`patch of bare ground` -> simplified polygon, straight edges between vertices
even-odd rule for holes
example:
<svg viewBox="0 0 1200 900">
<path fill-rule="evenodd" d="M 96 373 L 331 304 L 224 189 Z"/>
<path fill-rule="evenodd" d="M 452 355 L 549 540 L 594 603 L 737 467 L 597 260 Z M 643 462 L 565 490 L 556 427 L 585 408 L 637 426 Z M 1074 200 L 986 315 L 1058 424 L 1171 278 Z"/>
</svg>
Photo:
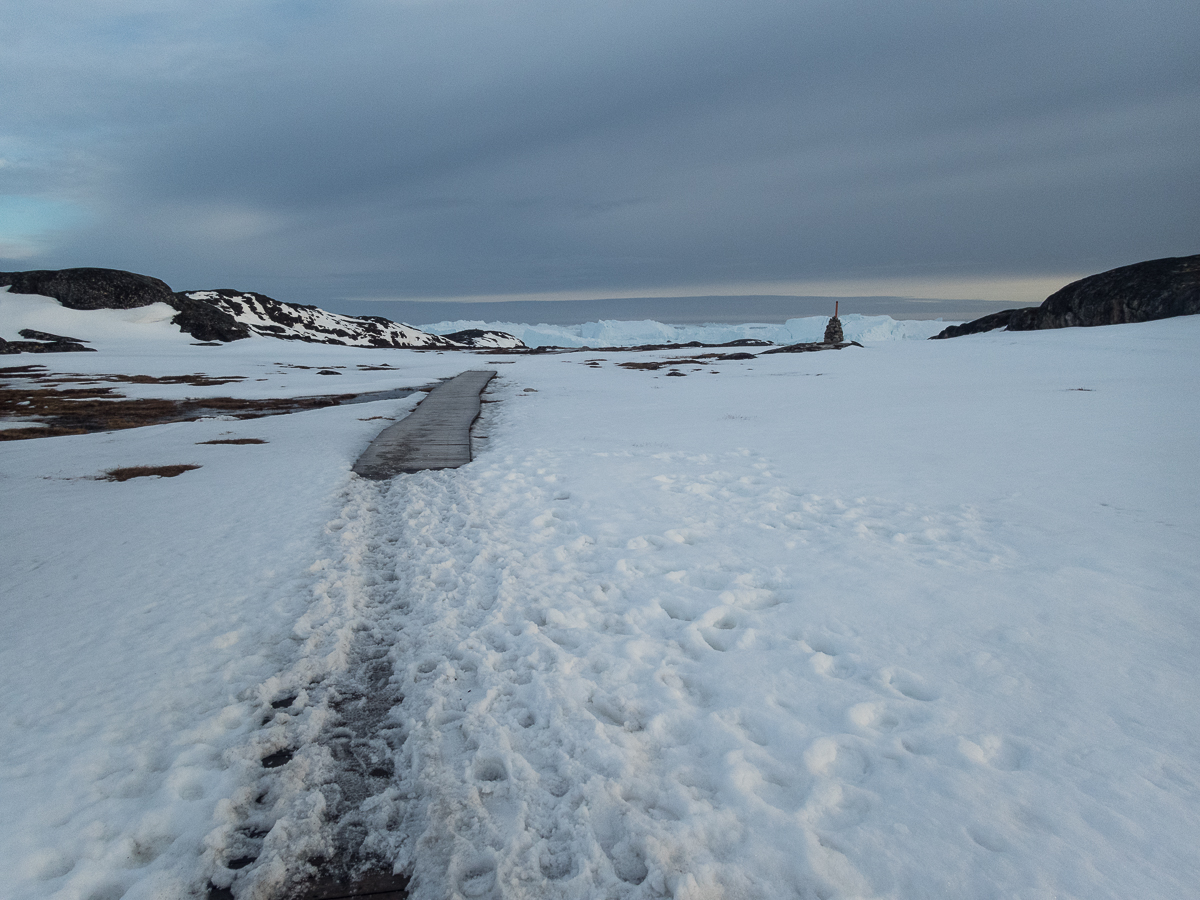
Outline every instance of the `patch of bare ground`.
<svg viewBox="0 0 1200 900">
<path fill-rule="evenodd" d="M 216 444 L 233 445 L 266 444 L 266 440 L 255 438 L 234 438 L 232 439 L 217 439 L 201 442 L 197 442 L 197 445 L 212 445 Z"/>
<path fill-rule="evenodd" d="M 0 420 L 9 419 L 40 426 L 0 429 L 0 441 L 22 440 L 118 430 L 172 422 L 191 421 L 204 417 L 220 415 L 243 419 L 296 412 L 338 405 L 356 399 L 357 393 L 294 398 L 252 399 L 225 397 L 187 398 L 183 399 L 129 398 L 98 382 L 176 385 L 183 384 L 200 387 L 211 387 L 245 380 L 242 376 L 216 377 L 203 374 L 167 376 L 104 374 L 48 374 L 44 366 L 26 365 L 0 368 Z M 258 442 L 258 439 L 239 439 L 242 443 Z M 64 387 L 83 382 L 86 386 Z"/>
<path fill-rule="evenodd" d="M 109 382 L 113 383 L 186 385 L 205 387 L 245 381 L 245 376 L 210 376 L 203 373 L 167 376 L 129 375 L 110 373 L 89 374 L 83 373 L 48 373 L 44 365 L 26 365 L 24 366 L 0 367 L 0 378 L 23 378 L 37 381 L 49 386 L 57 386 L 63 384 Z"/>
<path fill-rule="evenodd" d="M 122 482 L 139 477 L 176 477 L 184 472 L 200 468 L 197 464 L 179 464 L 177 465 L 121 467 L 108 470 L 102 476 L 98 476 L 98 480 Z"/>
<path fill-rule="evenodd" d="M 191 421 L 208 416 L 223 415 L 243 419 L 335 406 L 354 398 L 354 394 L 278 399 L 247 399 L 227 397 L 192 398 L 180 400 L 156 399 L 128 399 L 108 388 L 57 389 L 33 386 L 0 388 L 0 418 L 14 418 L 41 423 L 47 427 L 0 430 L 0 440 L 16 440 L 117 430 L 172 422 Z"/>
</svg>

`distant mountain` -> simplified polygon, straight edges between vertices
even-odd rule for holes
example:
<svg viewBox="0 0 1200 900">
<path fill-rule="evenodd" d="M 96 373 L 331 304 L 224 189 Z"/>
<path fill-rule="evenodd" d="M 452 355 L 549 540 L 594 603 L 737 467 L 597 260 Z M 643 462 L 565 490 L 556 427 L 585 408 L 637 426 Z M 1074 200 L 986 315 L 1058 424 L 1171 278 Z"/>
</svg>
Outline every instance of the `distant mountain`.
<svg viewBox="0 0 1200 900">
<path fill-rule="evenodd" d="M 1020 331 L 1142 322 L 1200 313 L 1200 255 L 1148 261 L 1118 268 L 1073 282 L 1048 297 L 1040 306 L 1004 310 L 963 324 L 948 327 L 931 339 L 949 338 L 1001 329 Z"/>
<path fill-rule="evenodd" d="M 357 317 L 330 313 L 313 306 L 288 303 L 259 294 L 226 289 L 176 292 L 160 279 L 120 270 L 94 268 L 0 272 L 0 287 L 7 286 L 12 294 L 34 294 L 54 298 L 67 308 L 84 310 L 137 308 L 161 302 L 178 310 L 171 323 L 202 341 L 230 342 L 256 335 L 309 342 L 364 347 L 432 349 L 517 348 L 525 346 L 519 339 L 501 332 L 463 332 L 459 335 L 439 336 L 377 316 Z"/>
</svg>

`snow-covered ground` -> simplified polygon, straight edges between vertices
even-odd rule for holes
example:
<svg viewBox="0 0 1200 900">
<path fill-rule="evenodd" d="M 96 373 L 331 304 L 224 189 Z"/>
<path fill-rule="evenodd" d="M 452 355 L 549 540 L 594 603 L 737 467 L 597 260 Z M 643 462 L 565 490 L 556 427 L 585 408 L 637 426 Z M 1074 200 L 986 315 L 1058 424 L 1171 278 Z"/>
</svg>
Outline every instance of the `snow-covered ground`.
<svg viewBox="0 0 1200 900">
<path fill-rule="evenodd" d="M 579 354 L 498 358 L 476 460 L 464 469 L 365 482 L 349 467 L 389 416 L 402 415 L 418 397 L 236 422 L 212 419 L 103 434 L 0 443 L 3 591 L 0 675 L 0 897 L 103 900 L 201 896 L 208 881 L 263 900 L 334 846 L 339 756 L 350 697 L 391 698 L 359 751 L 379 764 L 357 818 L 366 849 L 414 871 L 415 898 L 922 898 L 1175 898 L 1195 896 L 1200 860 L 1200 491 L 1194 470 L 1200 432 L 1200 316 L 1129 326 L 878 343 L 847 350 L 686 367 L 683 379 L 615 365 L 669 354 Z M 246 375 L 246 382 L 216 387 L 129 385 L 146 396 L 311 394 L 417 385 L 487 363 L 487 355 L 345 348 L 256 339 L 198 348 L 185 336 L 95 327 L 49 308 L 19 325 L 93 340 L 100 353 L 8 358 L 74 372 Z M 199 463 L 175 479 L 91 480 L 108 467 Z M 207 445 L 202 440 L 264 438 L 265 445 Z M 293 365 L 344 366 L 340 379 Z"/>
<path fill-rule="evenodd" d="M 793 318 L 782 324 L 759 323 L 683 325 L 667 324 L 655 321 L 626 321 L 604 320 L 571 326 L 474 320 L 446 321 L 420 326 L 421 330 L 434 334 L 449 334 L 471 328 L 487 329 L 505 332 L 521 339 L 527 346 L 594 347 L 624 347 L 650 344 L 700 342 L 714 344 L 749 338 L 764 340 L 780 344 L 822 341 L 828 318 L 824 317 Z M 912 339 L 922 340 L 937 334 L 950 323 L 940 321 L 895 320 L 888 316 L 868 316 L 849 314 L 841 316 L 845 338 L 852 341 L 871 342 Z"/>
</svg>

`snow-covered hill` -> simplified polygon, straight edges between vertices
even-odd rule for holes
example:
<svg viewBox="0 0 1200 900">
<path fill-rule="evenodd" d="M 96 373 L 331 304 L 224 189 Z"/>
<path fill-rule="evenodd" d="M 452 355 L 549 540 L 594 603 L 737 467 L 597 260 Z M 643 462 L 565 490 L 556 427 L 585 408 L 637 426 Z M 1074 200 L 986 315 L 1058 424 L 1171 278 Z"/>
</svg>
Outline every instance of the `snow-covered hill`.
<svg viewBox="0 0 1200 900">
<path fill-rule="evenodd" d="M 461 349 L 465 347 L 514 348 L 525 346 L 519 339 L 499 332 L 486 332 L 486 343 L 475 343 L 475 335 L 465 335 L 463 340 L 431 334 L 411 326 L 375 316 L 357 317 L 331 313 L 314 306 L 287 303 L 253 292 L 243 292 L 224 289 L 183 292 L 193 300 L 204 301 L 227 313 L 254 333 L 265 336 L 310 342 L 366 347 Z"/>
<path fill-rule="evenodd" d="M 445 337 L 377 316 L 355 317 L 326 312 L 318 307 L 280 301 L 258 293 L 225 289 L 176 292 L 160 279 L 121 270 L 97 268 L 0 272 L 0 290 L 13 296 L 31 298 L 49 298 L 65 309 L 91 313 L 102 311 L 142 309 L 155 306 L 172 310 L 169 324 L 202 342 L 228 343 L 255 335 L 308 342 L 363 347 L 406 349 L 494 349 L 523 347 L 521 340 L 503 332 L 474 330 Z M 0 334 L 9 344 L 7 352 L 53 352 L 66 347 L 35 344 L 25 347 L 11 345 L 17 334 Z M 23 304 L 17 303 L 8 310 L 14 312 Z M 0 333 L 7 324 L 0 320 Z"/>
</svg>

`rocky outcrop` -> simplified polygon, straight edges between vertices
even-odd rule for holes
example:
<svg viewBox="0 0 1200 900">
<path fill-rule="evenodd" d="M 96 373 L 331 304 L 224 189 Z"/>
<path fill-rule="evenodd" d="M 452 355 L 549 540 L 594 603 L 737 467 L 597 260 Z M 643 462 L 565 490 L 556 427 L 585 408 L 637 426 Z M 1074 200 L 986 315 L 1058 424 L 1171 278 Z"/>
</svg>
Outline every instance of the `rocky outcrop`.
<svg viewBox="0 0 1200 900">
<path fill-rule="evenodd" d="M 6 341 L 0 337 L 0 355 L 10 355 L 22 353 L 92 352 L 96 352 L 94 348 L 84 346 L 82 343 L 67 340 L 47 341 L 30 340 L 22 341 Z"/>
<path fill-rule="evenodd" d="M 67 336 L 58 335 L 26 328 L 19 331 L 19 335 L 28 340 L 52 342 L 64 342 L 82 344 L 90 343 L 85 340 Z"/>
<path fill-rule="evenodd" d="M 461 331 L 445 334 L 441 336 L 462 346 L 474 349 L 517 349 L 525 347 L 523 341 L 508 333 L 495 330 L 479 329 L 467 329 Z"/>
<path fill-rule="evenodd" d="M 55 298 L 66 308 L 82 310 L 139 308 L 161 301 L 173 306 L 174 295 L 169 286 L 158 279 L 121 270 L 94 268 L 74 268 L 59 270 L 42 270 L 19 272 L 0 272 L 0 287 L 7 285 L 11 294 L 34 294 Z"/>
<path fill-rule="evenodd" d="M 1004 310 L 961 325 L 949 326 L 932 339 L 955 337 L 1000 329 L 1022 331 L 1081 326 L 1085 327 L 1141 322 L 1200 313 L 1200 255 L 1153 260 L 1118 268 L 1071 283 L 1048 297 L 1040 306 Z"/>
<path fill-rule="evenodd" d="M 176 293 L 171 304 L 180 312 L 170 321 L 185 333 L 192 335 L 200 341 L 230 342 L 250 337 L 251 329 L 227 312 L 209 303 L 197 300 L 184 293 Z"/>
<path fill-rule="evenodd" d="M 463 340 L 426 333 L 414 327 L 375 316 L 356 317 L 329 313 L 314 306 L 286 303 L 261 294 L 226 289 L 176 292 L 159 279 L 120 270 L 92 268 L 71 269 L 0 273 L 0 286 L 15 294 L 33 294 L 54 298 L 67 308 L 83 310 L 136 308 L 162 302 L 178 311 L 171 323 L 203 342 L 228 342 L 250 337 L 254 334 L 290 340 L 364 347 L 442 349 L 524 349 L 524 344 L 514 336 L 494 331 L 462 332 Z M 13 342 L 5 352 L 50 352 L 43 349 L 15 349 Z"/>
<path fill-rule="evenodd" d="M 70 309 L 85 310 L 138 308 L 161 302 L 174 308 L 179 312 L 172 320 L 181 330 L 203 341 L 231 341 L 249 337 L 250 331 L 226 313 L 173 292 L 165 282 L 155 278 L 121 270 L 98 268 L 73 268 L 60 270 L 42 270 L 0 273 L 0 287 L 7 286 L 12 294 L 30 294 L 51 297 Z"/>
<path fill-rule="evenodd" d="M 811 342 L 783 346 L 764 351 L 762 355 L 786 353 L 795 353 L 814 352 L 826 350 L 838 350 L 853 346 L 862 348 L 864 346 L 856 341 L 828 342 L 823 341 L 819 343 Z"/>
<path fill-rule="evenodd" d="M 191 302 L 202 304 L 227 315 L 251 333 L 288 340 L 367 347 L 404 348 L 462 349 L 463 345 L 442 336 L 429 334 L 411 326 L 375 316 L 359 317 L 331 313 L 314 306 L 286 303 L 258 293 L 222 289 L 187 292 L 181 295 Z"/>
<path fill-rule="evenodd" d="M 22 353 L 79 352 L 95 352 L 94 348 L 83 346 L 88 342 L 80 339 L 29 329 L 23 329 L 18 332 L 26 341 L 6 341 L 0 337 L 0 354 L 7 355 Z"/>
</svg>

